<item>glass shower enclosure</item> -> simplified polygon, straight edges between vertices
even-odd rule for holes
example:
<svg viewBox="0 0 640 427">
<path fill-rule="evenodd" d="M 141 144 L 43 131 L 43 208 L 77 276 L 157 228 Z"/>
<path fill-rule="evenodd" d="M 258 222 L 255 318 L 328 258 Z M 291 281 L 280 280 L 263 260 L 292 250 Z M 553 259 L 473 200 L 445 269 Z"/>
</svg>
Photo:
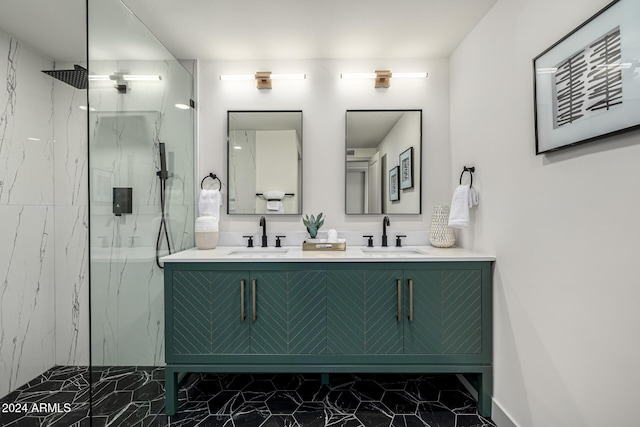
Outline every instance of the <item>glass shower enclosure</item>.
<svg viewBox="0 0 640 427">
<path fill-rule="evenodd" d="M 143 367 L 151 368 L 164 366 L 163 272 L 157 259 L 164 255 L 194 246 L 194 110 L 191 105 L 194 94 L 193 64 L 176 60 L 131 12 L 118 0 L 88 1 L 88 59 L 89 81 L 88 97 L 90 244 L 91 359 L 94 383 Z M 94 398 L 94 416 L 100 415 L 100 402 Z"/>
</svg>

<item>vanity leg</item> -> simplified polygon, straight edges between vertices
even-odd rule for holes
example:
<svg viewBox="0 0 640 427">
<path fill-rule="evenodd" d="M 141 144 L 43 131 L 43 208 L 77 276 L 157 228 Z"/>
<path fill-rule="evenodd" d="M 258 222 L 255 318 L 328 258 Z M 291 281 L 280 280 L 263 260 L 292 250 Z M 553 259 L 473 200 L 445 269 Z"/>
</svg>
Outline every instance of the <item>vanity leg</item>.
<svg viewBox="0 0 640 427">
<path fill-rule="evenodd" d="M 493 373 L 491 367 L 486 367 L 479 376 L 478 393 L 478 411 L 482 416 L 487 417 L 491 416 L 492 401 L 493 383 Z"/>
<path fill-rule="evenodd" d="M 322 373 L 321 376 L 321 384 L 324 385 L 328 385 L 329 383 L 329 374 L 327 373 Z"/>
<path fill-rule="evenodd" d="M 165 367 L 165 411 L 166 415 L 170 416 L 174 415 L 177 411 L 178 403 L 178 383 L 177 378 L 178 374 L 171 367 Z"/>
</svg>

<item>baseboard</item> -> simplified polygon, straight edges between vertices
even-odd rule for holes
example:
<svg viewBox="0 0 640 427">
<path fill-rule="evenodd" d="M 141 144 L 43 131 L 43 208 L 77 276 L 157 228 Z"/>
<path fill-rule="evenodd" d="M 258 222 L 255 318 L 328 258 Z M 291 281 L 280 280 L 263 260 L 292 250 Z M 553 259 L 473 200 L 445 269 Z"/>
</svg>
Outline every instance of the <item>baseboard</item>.
<svg viewBox="0 0 640 427">
<path fill-rule="evenodd" d="M 495 399 L 492 399 L 492 414 L 491 418 L 497 427 L 519 427 L 517 423 L 513 419 Z"/>
<path fill-rule="evenodd" d="M 491 420 L 495 423 L 497 427 L 519 427 L 508 413 L 504 409 L 499 403 L 492 398 L 492 412 Z M 465 377 L 466 376 L 460 374 L 456 374 L 457 377 L 470 394 L 477 400 L 478 398 L 478 392 Z"/>
</svg>

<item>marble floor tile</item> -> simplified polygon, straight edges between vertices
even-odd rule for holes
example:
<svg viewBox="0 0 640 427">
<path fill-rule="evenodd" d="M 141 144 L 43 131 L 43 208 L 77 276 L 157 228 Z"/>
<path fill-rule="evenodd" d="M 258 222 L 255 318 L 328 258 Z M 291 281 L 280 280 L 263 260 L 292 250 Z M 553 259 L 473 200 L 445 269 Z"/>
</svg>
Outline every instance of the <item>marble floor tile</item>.
<svg viewBox="0 0 640 427">
<path fill-rule="evenodd" d="M 455 375 L 356 375 L 342 374 L 330 375 L 330 384 L 322 384 L 318 374 L 190 374 L 179 391 L 179 409 L 175 416 L 169 417 L 164 414 L 164 369 L 151 367 L 102 367 L 90 369 L 86 367 L 55 367 L 1 399 L 0 403 L 49 404 L 43 411 L 0 413 L 0 427 L 10 427 L 88 427 L 90 415 L 93 426 L 148 427 L 495 427 L 494 422 L 477 414 L 477 404 Z M 89 385 L 93 379 L 93 406 L 89 406 Z"/>
</svg>

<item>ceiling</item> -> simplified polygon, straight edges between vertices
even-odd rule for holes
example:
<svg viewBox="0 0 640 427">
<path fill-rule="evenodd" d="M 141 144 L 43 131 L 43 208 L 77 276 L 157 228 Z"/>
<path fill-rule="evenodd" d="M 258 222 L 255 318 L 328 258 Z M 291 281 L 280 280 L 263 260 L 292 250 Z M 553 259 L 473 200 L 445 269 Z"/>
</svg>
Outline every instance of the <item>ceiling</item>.
<svg viewBox="0 0 640 427">
<path fill-rule="evenodd" d="M 347 148 L 376 148 L 395 125 L 404 113 L 403 111 L 347 111 L 347 119 L 346 134 Z"/>
<path fill-rule="evenodd" d="M 53 1 L 31 0 L 0 0 L 0 31 L 17 39 L 51 59 L 69 61 L 76 61 L 86 57 L 86 9 L 84 0 L 57 0 Z"/>
<path fill-rule="evenodd" d="M 392 2 L 379 0 L 280 0 L 268 2 L 261 0 L 121 0 L 178 59 L 229 60 L 289 59 L 431 58 L 448 56 L 496 2 L 496 0 L 397 0 Z M 0 31 L 11 35 L 55 60 L 78 60 L 85 57 L 85 0 L 0 0 Z M 108 13 L 92 14 L 90 26 L 95 41 L 101 28 L 100 38 L 112 43 L 114 47 L 104 52 L 115 52 L 126 47 L 127 60 L 136 55 L 148 58 L 142 51 L 144 44 L 133 44 L 128 32 L 131 25 L 114 24 Z M 97 7 L 108 0 L 90 0 L 89 7 Z M 101 23 L 95 22 L 93 16 L 100 16 Z"/>
</svg>

